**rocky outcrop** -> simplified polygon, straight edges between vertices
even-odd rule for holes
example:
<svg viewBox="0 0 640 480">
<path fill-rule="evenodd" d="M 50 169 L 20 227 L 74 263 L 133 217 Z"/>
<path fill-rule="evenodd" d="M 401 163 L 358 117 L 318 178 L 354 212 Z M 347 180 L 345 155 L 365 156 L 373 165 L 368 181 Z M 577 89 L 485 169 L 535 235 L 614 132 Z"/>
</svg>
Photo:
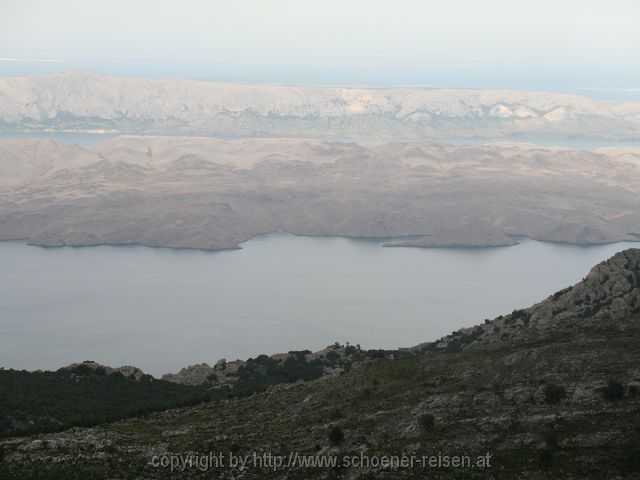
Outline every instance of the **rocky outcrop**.
<svg viewBox="0 0 640 480">
<path fill-rule="evenodd" d="M 584 280 L 574 286 L 559 292 L 531 309 L 531 322 L 533 326 L 551 320 L 560 322 L 565 319 L 580 318 L 595 321 L 603 319 L 619 319 L 640 312 L 640 249 L 629 249 L 615 255 L 592 268 Z"/>
<path fill-rule="evenodd" d="M 593 267 L 589 273 L 581 282 L 557 292 L 541 302 L 529 308 L 518 310 L 471 328 L 462 329 L 436 342 L 418 346 L 431 350 L 458 351 L 468 349 L 505 345 L 517 341 L 537 339 L 555 335 L 570 334 L 586 325 L 609 324 L 613 322 L 616 327 L 623 328 L 624 324 L 623 320 L 632 315 L 640 313 L 640 249 L 626 249 Z"/>
<path fill-rule="evenodd" d="M 182 369 L 176 373 L 169 373 L 162 376 L 161 379 L 167 381 L 181 384 L 197 386 L 207 384 L 214 382 L 220 385 L 229 385 L 235 382 L 238 378 L 234 376 L 238 370 L 245 362 L 238 360 L 227 363 L 225 359 L 221 359 L 212 367 L 205 363 L 191 365 Z"/>
<path fill-rule="evenodd" d="M 84 362 L 70 364 L 62 369 L 77 373 L 81 373 L 85 370 L 88 370 L 92 372 L 101 372 L 107 375 L 120 374 L 126 377 L 139 380 L 147 375 L 139 368 L 132 366 L 123 366 L 115 368 L 103 365 L 93 361 L 82 361 Z"/>
<path fill-rule="evenodd" d="M 178 372 L 163 375 L 162 380 L 186 385 L 199 386 L 206 385 L 216 388 L 231 387 L 238 384 L 256 382 L 272 382 L 277 379 L 276 383 L 288 378 L 317 378 L 336 375 L 349 369 L 353 364 L 380 353 L 376 351 L 362 351 L 360 346 L 342 345 L 338 343 L 316 352 L 305 351 L 291 351 L 287 353 L 280 353 L 269 356 L 263 355 L 246 360 L 236 360 L 229 362 L 222 358 L 212 367 L 205 363 L 192 365 L 182 369 Z"/>
</svg>

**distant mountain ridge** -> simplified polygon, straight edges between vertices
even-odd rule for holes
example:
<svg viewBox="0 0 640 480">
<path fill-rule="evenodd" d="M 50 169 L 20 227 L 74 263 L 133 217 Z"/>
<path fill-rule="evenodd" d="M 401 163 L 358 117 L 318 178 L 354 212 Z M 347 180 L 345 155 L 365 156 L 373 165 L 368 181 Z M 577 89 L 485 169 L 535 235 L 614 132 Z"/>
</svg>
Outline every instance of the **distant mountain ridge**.
<svg viewBox="0 0 640 480">
<path fill-rule="evenodd" d="M 439 89 L 420 87 L 371 88 L 229 84 L 181 79 L 151 79 L 110 77 L 84 71 L 71 71 L 36 77 L 0 77 L 0 130 L 47 130 L 106 131 L 128 133 L 171 133 L 278 137 L 377 139 L 476 138 L 583 138 L 617 140 L 640 140 L 640 102 L 605 102 L 568 94 L 495 90 Z"/>
</svg>

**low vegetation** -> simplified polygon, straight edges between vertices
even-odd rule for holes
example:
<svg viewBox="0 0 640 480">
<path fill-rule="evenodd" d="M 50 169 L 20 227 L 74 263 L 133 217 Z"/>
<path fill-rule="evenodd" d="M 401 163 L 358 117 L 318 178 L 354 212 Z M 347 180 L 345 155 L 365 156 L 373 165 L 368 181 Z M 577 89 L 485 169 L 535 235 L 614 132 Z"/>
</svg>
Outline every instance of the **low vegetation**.
<svg viewBox="0 0 640 480">
<path fill-rule="evenodd" d="M 0 437 L 58 431 L 75 426 L 88 426 L 111 422 L 171 408 L 248 396 L 262 392 L 275 385 L 318 379 L 332 369 L 340 373 L 348 372 L 353 364 L 369 358 L 384 358 L 388 355 L 411 356 L 410 352 L 389 352 L 381 350 L 364 351 L 358 346 L 336 344 L 324 357 L 308 359 L 310 351 L 291 351 L 285 358 L 276 358 L 263 355 L 248 359 L 237 371 L 230 375 L 235 380 L 231 384 L 219 385 L 212 376 L 207 384 L 200 386 L 183 385 L 156 379 L 147 374 L 138 379 L 133 376 L 127 377 L 118 372 L 107 374 L 104 368 L 90 368 L 83 364 L 53 372 L 45 371 L 32 372 L 0 369 Z"/>
<path fill-rule="evenodd" d="M 328 437 L 329 441 L 334 445 L 339 445 L 344 439 L 344 433 L 342 429 L 338 426 L 334 426 L 329 430 Z"/>
<path fill-rule="evenodd" d="M 420 416 L 419 421 L 420 427 L 425 431 L 431 431 L 434 429 L 435 425 L 435 417 L 431 414 L 424 414 Z"/>
<path fill-rule="evenodd" d="M 557 384 L 551 383 L 547 383 L 544 388 L 544 396 L 546 403 L 551 404 L 556 404 L 563 400 L 566 396 L 566 389 L 562 386 Z"/>
<path fill-rule="evenodd" d="M 154 379 L 148 375 L 138 380 L 117 373 L 106 375 L 103 369 L 90 370 L 81 365 L 72 369 L 63 369 L 53 372 L 31 372 L 0 369 L 0 436 L 17 435 L 60 430 L 73 426 L 86 426 L 115 421 L 124 418 L 174 407 L 192 405 L 203 401 L 207 398 L 205 389 L 180 385 Z"/>
<path fill-rule="evenodd" d="M 602 390 L 604 398 L 610 401 L 614 401 L 621 400 L 624 396 L 625 392 L 625 388 L 622 383 L 615 379 L 609 379 L 606 386 Z"/>
</svg>

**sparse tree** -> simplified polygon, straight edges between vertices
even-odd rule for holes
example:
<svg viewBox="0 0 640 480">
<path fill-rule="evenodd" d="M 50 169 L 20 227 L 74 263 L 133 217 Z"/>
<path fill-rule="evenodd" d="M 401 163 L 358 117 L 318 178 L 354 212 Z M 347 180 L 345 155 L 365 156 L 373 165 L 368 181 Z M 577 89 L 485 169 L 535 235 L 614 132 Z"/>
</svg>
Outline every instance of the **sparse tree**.
<svg viewBox="0 0 640 480">
<path fill-rule="evenodd" d="M 549 404 L 557 404 L 566 397 L 566 391 L 564 387 L 560 385 L 552 383 L 545 384 L 544 393 L 545 402 Z"/>
<path fill-rule="evenodd" d="M 434 415 L 430 414 L 424 414 L 419 417 L 419 424 L 422 430 L 425 431 L 432 431 L 435 427 L 435 419 Z"/>
<path fill-rule="evenodd" d="M 609 379 L 606 386 L 602 389 L 602 393 L 605 399 L 610 401 L 614 401 L 621 400 L 624 396 L 625 392 L 625 388 L 622 383 L 615 379 Z"/>
<path fill-rule="evenodd" d="M 330 430 L 328 436 L 329 439 L 331 443 L 335 445 L 339 445 L 344 439 L 344 433 L 340 427 L 338 426 L 333 426 Z"/>
</svg>

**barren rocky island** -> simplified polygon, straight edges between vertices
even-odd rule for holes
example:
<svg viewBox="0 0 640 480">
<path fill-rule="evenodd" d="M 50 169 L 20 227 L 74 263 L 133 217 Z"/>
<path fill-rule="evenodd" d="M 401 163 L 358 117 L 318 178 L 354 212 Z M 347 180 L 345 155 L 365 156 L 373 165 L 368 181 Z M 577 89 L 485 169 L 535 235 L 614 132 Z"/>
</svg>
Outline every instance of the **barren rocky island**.
<svg viewBox="0 0 640 480">
<path fill-rule="evenodd" d="M 502 143 L 462 146 L 422 143 L 359 144 L 290 139 L 253 139 L 228 141 L 199 137 L 122 136 L 88 146 L 68 145 L 52 140 L 10 140 L 0 142 L 0 239 L 26 239 L 30 244 L 46 246 L 120 244 L 207 249 L 229 249 L 257 235 L 280 230 L 299 235 L 393 238 L 388 246 L 495 246 L 516 244 L 518 236 L 547 241 L 587 244 L 635 240 L 640 232 L 640 150 L 632 148 L 605 148 L 591 152 L 514 143 Z"/>
</svg>

